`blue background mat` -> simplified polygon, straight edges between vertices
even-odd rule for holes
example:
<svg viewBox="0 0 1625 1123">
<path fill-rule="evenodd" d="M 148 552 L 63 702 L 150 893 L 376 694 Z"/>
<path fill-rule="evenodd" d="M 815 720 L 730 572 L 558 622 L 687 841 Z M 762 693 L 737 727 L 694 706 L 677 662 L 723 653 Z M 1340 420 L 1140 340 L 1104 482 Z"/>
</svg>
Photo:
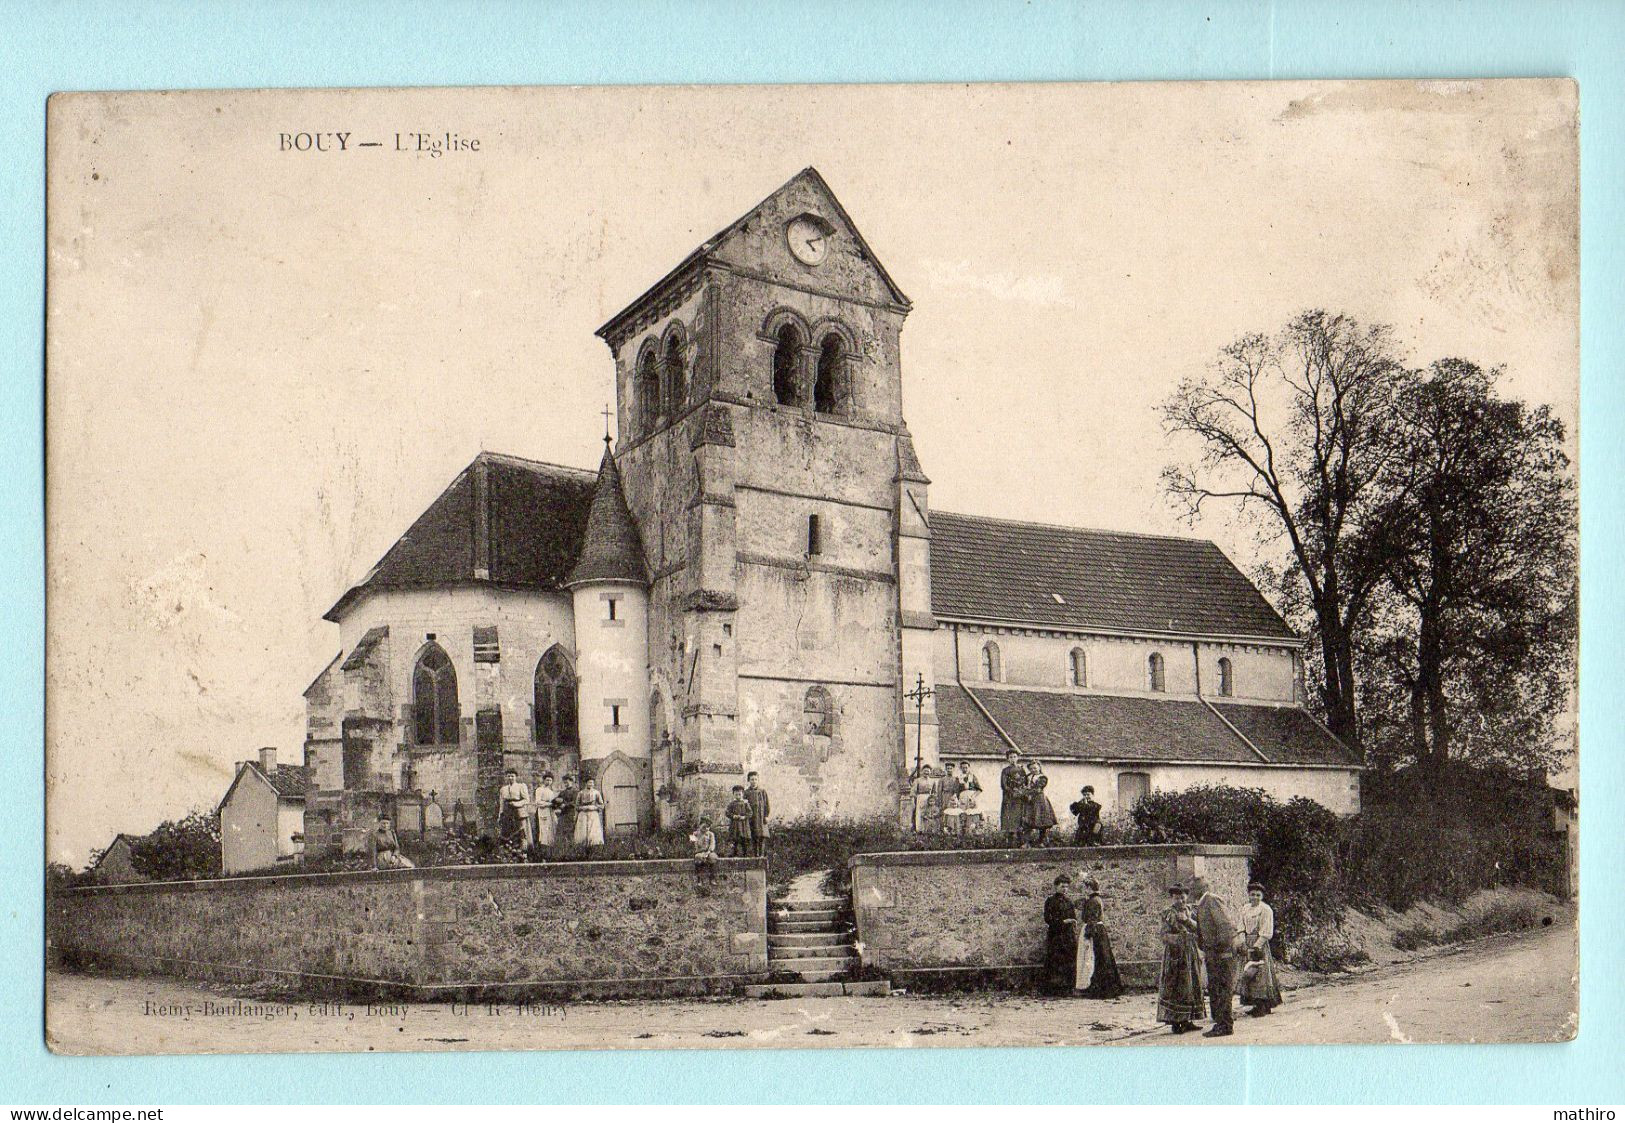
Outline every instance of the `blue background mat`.
<svg viewBox="0 0 1625 1123">
<path fill-rule="evenodd" d="M 433 3 L 169 3 L 125 1 L 0 10 L 0 446 L 8 455 L 0 486 L 0 641 L 0 781 L 13 809 L 0 851 L 0 961 L 9 984 L 0 998 L 0 1099 L 11 1103 L 785 1101 L 1247 1102 L 1518 1102 L 1592 1105 L 1625 1099 L 1619 1043 L 1625 1016 L 1621 891 L 1607 857 L 1622 852 L 1622 695 L 1600 689 L 1623 664 L 1620 589 L 1625 443 L 1621 438 L 1622 273 L 1619 249 L 1625 169 L 1625 4 L 1469 2 L 950 3 Z M 1559 1046 L 960 1050 L 854 1051 L 571 1053 L 112 1059 L 56 1058 L 44 1051 L 41 1028 L 42 685 L 43 681 L 42 326 L 45 97 L 54 90 L 200 87 L 1425 77 L 1570 76 L 1580 79 L 1582 130 L 1583 773 L 1582 1014 L 1579 1041 Z"/>
</svg>

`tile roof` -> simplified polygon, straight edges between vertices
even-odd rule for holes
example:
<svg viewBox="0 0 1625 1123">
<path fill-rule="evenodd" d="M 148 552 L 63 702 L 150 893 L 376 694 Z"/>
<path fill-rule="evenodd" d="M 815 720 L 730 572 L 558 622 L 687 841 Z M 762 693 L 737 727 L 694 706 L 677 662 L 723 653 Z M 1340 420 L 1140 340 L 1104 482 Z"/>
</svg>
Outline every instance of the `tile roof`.
<svg viewBox="0 0 1625 1123">
<path fill-rule="evenodd" d="M 1293 640 L 1295 635 L 1259 592 L 1212 541 L 1053 526 L 936 511 L 931 518 L 932 608 L 936 616 L 1139 633 L 1245 637 Z"/>
<path fill-rule="evenodd" d="M 249 764 L 267 778 L 279 796 L 287 798 L 303 798 L 315 787 L 314 769 L 308 766 L 279 765 L 266 774 L 256 763 Z"/>
<path fill-rule="evenodd" d="M 1254 745 L 1277 763 L 1301 763 L 1310 764 L 1359 763 L 1356 755 L 1309 713 L 1297 707 L 1269 707 L 1213 700 L 1216 709 Z"/>
<path fill-rule="evenodd" d="M 620 474 L 607 440 L 588 516 L 578 562 L 567 579 L 570 584 L 604 581 L 633 582 L 644 586 L 648 579 L 639 533 L 623 494 Z"/>
<path fill-rule="evenodd" d="M 1268 759 L 1262 759 L 1215 711 L 1199 699 L 1130 697 L 1000 688 L 971 688 L 958 683 L 942 685 L 936 697 L 942 755 L 1001 755 L 1010 747 L 1000 730 L 1024 753 L 1048 760 L 1106 760 L 1116 762 L 1181 762 L 1242 765 L 1287 764 L 1359 767 L 1355 756 L 1301 709 L 1224 703 L 1219 712 L 1246 735 Z"/>
<path fill-rule="evenodd" d="M 324 617 L 336 621 L 366 592 L 387 588 L 420 588 L 481 581 L 512 587 L 561 588 L 580 552 L 596 478 L 593 472 L 483 451 L 406 531 L 363 580 L 346 592 Z"/>
</svg>

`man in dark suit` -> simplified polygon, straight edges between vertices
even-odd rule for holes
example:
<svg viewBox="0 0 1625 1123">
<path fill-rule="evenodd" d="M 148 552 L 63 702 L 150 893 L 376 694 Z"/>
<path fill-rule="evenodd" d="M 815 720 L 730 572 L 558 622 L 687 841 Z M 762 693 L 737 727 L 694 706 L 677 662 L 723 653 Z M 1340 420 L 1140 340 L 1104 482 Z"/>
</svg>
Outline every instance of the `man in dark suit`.
<svg viewBox="0 0 1625 1123">
<path fill-rule="evenodd" d="M 1207 1038 L 1233 1035 L 1233 998 L 1238 958 L 1243 938 L 1224 899 L 1213 892 L 1207 878 L 1199 875 L 1192 880 L 1192 889 L 1197 899 L 1194 907 L 1198 928 L 1197 938 L 1207 970 L 1212 1025 L 1204 1034 Z"/>
</svg>

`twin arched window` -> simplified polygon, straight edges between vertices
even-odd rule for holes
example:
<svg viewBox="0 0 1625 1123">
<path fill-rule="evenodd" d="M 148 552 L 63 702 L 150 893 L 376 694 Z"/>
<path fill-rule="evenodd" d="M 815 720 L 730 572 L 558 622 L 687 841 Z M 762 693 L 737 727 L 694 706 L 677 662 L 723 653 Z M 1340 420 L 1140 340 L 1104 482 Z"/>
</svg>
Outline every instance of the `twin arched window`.
<svg viewBox="0 0 1625 1123">
<path fill-rule="evenodd" d="M 1226 657 L 1221 657 L 1218 662 L 1219 678 L 1219 695 L 1224 696 L 1232 696 L 1234 692 L 1233 671 L 1231 660 Z"/>
<path fill-rule="evenodd" d="M 812 404 L 816 414 L 843 415 L 849 411 L 851 398 L 847 368 L 851 347 L 840 331 L 831 327 L 811 345 L 815 348 L 815 365 L 812 386 Z M 803 354 L 809 349 L 808 337 L 798 320 L 788 318 L 773 332 L 772 381 L 774 399 L 780 406 L 805 406 L 805 387 L 803 379 Z"/>
<path fill-rule="evenodd" d="M 1148 688 L 1154 692 L 1166 692 L 1165 666 L 1163 656 L 1159 653 L 1152 653 L 1148 659 Z"/>
<path fill-rule="evenodd" d="M 1075 648 L 1070 651 L 1069 662 L 1069 677 L 1070 685 L 1074 687 L 1088 687 L 1087 655 L 1083 648 Z"/>
<path fill-rule="evenodd" d="M 534 738 L 537 744 L 560 747 L 573 747 L 579 744 L 579 725 L 576 681 L 572 666 L 560 647 L 555 645 L 543 655 L 537 666 L 534 682 Z"/>
<path fill-rule="evenodd" d="M 663 421 L 675 418 L 688 404 L 690 373 L 686 350 L 686 335 L 679 325 L 674 322 L 663 345 L 653 341 L 646 343 L 638 358 L 634 373 L 633 396 L 635 430 L 640 437 L 654 431 Z"/>
<path fill-rule="evenodd" d="M 981 655 L 982 669 L 982 678 L 989 682 L 998 682 L 1002 680 L 1002 664 L 999 646 L 994 641 L 988 641 L 983 646 Z"/>
<path fill-rule="evenodd" d="M 415 665 L 412 678 L 414 742 L 421 745 L 456 745 L 459 741 L 459 713 L 456 672 L 449 658 L 439 644 L 429 643 L 421 652 Z"/>
</svg>

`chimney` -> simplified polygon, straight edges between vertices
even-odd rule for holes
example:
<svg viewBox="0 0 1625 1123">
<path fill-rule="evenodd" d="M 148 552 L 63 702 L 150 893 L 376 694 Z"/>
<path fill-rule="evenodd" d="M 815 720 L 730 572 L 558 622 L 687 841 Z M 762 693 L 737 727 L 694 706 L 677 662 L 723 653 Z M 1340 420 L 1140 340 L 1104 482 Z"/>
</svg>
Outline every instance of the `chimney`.
<svg viewBox="0 0 1625 1123">
<path fill-rule="evenodd" d="M 259 751 L 259 764 L 260 770 L 268 775 L 276 769 L 276 757 L 277 751 L 275 747 L 261 747 Z"/>
</svg>

